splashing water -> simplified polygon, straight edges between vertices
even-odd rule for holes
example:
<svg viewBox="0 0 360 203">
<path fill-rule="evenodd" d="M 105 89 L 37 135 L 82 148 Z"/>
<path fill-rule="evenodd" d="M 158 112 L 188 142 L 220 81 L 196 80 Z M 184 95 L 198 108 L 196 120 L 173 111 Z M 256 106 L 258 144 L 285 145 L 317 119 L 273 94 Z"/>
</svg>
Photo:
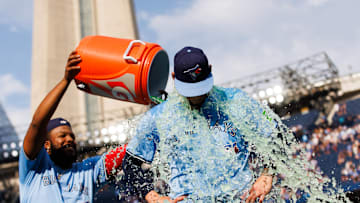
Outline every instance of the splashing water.
<svg viewBox="0 0 360 203">
<path fill-rule="evenodd" d="M 340 199 L 344 201 L 349 202 L 341 189 L 337 188 L 334 179 L 325 178 L 305 159 L 305 152 L 299 146 L 292 132 L 282 123 L 280 118 L 266 106 L 260 104 L 242 92 L 231 95 L 234 99 L 228 100 L 221 100 L 223 89 L 215 86 L 209 95 L 213 100 L 208 101 L 209 105 L 228 117 L 231 122 L 231 127 L 236 129 L 238 134 L 243 135 L 244 142 L 248 146 L 235 153 L 232 146 L 226 147 L 228 143 L 225 143 L 223 137 L 227 135 L 225 126 L 212 126 L 202 113 L 196 110 L 192 110 L 186 98 L 180 96 L 175 93 L 170 95 L 163 112 L 159 117 L 154 117 L 161 139 L 157 146 L 158 148 L 152 166 L 157 178 L 165 181 L 171 185 L 177 187 L 172 178 L 175 174 L 181 174 L 187 178 L 181 180 L 181 188 L 190 189 L 197 192 L 187 198 L 198 201 L 214 201 L 218 198 L 225 200 L 235 200 L 240 202 L 239 197 L 242 193 L 238 188 L 249 189 L 261 172 L 265 165 L 272 166 L 269 172 L 276 175 L 273 181 L 273 187 L 271 191 L 266 197 L 279 202 L 283 201 L 280 197 L 280 189 L 286 187 L 294 191 L 302 191 L 309 196 L 306 202 L 339 202 Z M 250 167 L 252 172 L 245 167 L 250 153 L 256 154 L 256 158 L 251 161 Z M 292 199 L 296 202 L 296 196 L 292 194 Z M 240 178 L 233 178 L 240 174 Z M 296 159 L 292 156 L 297 153 Z M 182 166 L 177 168 L 173 165 Z"/>
<path fill-rule="evenodd" d="M 262 164 L 273 165 L 277 168 L 272 172 L 278 174 L 282 174 L 284 177 L 279 187 L 286 187 L 290 188 L 294 191 L 301 190 L 308 194 L 309 194 L 308 202 L 318 202 L 320 201 L 337 202 L 341 199 L 348 201 L 342 190 L 336 187 L 335 180 L 331 180 L 327 178 L 322 177 L 320 173 L 317 173 L 314 167 L 305 159 L 305 153 L 303 149 L 298 148 L 298 144 L 292 132 L 283 124 L 278 116 L 266 106 L 260 105 L 247 105 L 250 103 L 249 98 L 239 97 L 239 99 L 233 101 L 233 103 L 228 105 L 228 111 L 229 115 L 235 115 L 233 113 L 246 115 L 247 112 L 258 112 L 249 117 L 250 116 L 245 116 L 243 120 L 234 120 L 234 124 L 246 134 L 245 138 L 251 146 L 256 146 L 250 149 L 262 157 Z M 271 136 L 259 136 L 258 127 L 253 125 L 251 119 L 266 121 L 267 120 L 258 118 L 265 115 L 269 119 L 273 119 L 278 125 L 276 129 L 272 132 Z M 278 190 L 274 189 L 269 195 L 275 197 L 279 197 Z M 264 109 L 262 116 L 256 108 L 257 108 Z M 299 154 L 296 159 L 292 156 L 297 153 Z M 266 125 L 265 122 L 259 125 Z M 295 195 L 292 199 L 296 200 Z M 237 108 L 240 106 L 244 108 Z"/>
</svg>

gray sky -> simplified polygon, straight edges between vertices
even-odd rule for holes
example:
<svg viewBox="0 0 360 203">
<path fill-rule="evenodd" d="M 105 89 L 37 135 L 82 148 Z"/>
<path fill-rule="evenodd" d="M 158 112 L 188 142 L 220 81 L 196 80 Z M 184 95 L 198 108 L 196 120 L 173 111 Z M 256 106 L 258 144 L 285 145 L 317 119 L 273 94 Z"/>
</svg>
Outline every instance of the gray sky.
<svg viewBox="0 0 360 203">
<path fill-rule="evenodd" d="M 179 1 L 157 0 L 152 1 L 144 0 L 134 0 L 141 40 L 158 43 L 168 51 L 171 62 L 176 51 L 187 45 L 201 47 L 207 54 L 210 62 L 213 66 L 215 83 L 221 83 L 265 70 L 269 70 L 304 57 L 309 56 L 325 50 L 340 70 L 342 76 L 350 72 L 360 72 L 360 25 L 356 19 L 360 19 L 360 0 L 292 0 L 185 0 Z M 16 126 L 24 128 L 31 119 L 30 110 L 31 53 L 32 15 L 32 0 L 0 0 L 0 37 L 1 41 L 0 52 L 0 99 L 12 121 Z"/>
</svg>

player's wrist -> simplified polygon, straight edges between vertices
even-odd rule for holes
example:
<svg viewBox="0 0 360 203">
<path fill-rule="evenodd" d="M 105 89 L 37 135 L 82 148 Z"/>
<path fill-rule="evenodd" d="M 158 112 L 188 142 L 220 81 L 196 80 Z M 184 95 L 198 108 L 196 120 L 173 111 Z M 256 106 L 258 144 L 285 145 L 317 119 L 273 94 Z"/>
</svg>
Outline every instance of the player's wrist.
<svg viewBox="0 0 360 203">
<path fill-rule="evenodd" d="M 61 81 L 62 82 L 66 84 L 67 85 L 69 85 L 71 83 L 72 79 L 70 79 L 65 76 L 64 76 Z"/>
</svg>

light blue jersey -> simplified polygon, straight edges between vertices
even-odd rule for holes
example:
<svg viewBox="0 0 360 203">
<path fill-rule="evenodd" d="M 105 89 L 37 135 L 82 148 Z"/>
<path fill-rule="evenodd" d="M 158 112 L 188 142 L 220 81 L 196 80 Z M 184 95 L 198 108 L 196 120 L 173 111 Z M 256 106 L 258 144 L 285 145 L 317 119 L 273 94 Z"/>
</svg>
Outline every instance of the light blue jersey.
<svg viewBox="0 0 360 203">
<path fill-rule="evenodd" d="M 274 124 L 262 115 L 264 110 L 261 105 L 241 90 L 235 89 L 214 87 L 199 110 L 189 110 L 189 106 L 170 97 L 168 101 L 156 106 L 147 112 L 139 123 L 136 136 L 129 143 L 127 152 L 147 162 L 153 161 L 156 150 L 160 151 L 160 159 L 168 161 L 170 172 L 169 184 L 171 189 L 170 197 L 174 198 L 184 195 L 190 195 L 198 197 L 220 196 L 230 194 L 232 195 L 243 190 L 248 187 L 252 180 L 252 173 L 249 168 L 248 163 L 249 154 L 244 137 L 245 131 L 234 126 L 232 119 L 245 120 L 244 125 L 256 128 L 261 136 L 271 135 Z M 230 110 L 240 102 L 232 102 L 240 98 L 245 99 L 247 105 L 234 107 L 244 109 L 240 116 Z M 254 114 L 258 115 L 252 119 Z"/>
<path fill-rule="evenodd" d="M 103 157 L 98 156 L 87 159 L 81 162 L 74 163 L 71 169 L 64 170 L 55 165 L 43 147 L 37 156 L 34 160 L 28 159 L 22 148 L 19 159 L 20 198 L 20 202 L 55 202 L 53 203 L 62 202 L 93 202 L 93 196 L 97 187 L 104 183 L 106 179 L 105 174 Z"/>
</svg>

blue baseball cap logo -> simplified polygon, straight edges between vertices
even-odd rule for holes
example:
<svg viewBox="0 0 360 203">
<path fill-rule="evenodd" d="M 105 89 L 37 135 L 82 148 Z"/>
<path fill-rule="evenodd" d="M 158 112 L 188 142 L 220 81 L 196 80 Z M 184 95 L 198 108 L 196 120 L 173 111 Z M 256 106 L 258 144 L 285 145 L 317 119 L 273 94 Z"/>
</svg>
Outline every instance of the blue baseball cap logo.
<svg viewBox="0 0 360 203">
<path fill-rule="evenodd" d="M 202 69 L 199 64 L 196 64 L 196 66 L 187 70 L 186 70 L 182 73 L 186 74 L 188 73 L 191 77 L 193 80 L 197 80 L 197 78 L 201 73 Z"/>
<path fill-rule="evenodd" d="M 213 85 L 213 79 L 207 57 L 201 49 L 193 47 L 185 47 L 175 54 L 174 61 L 175 83 L 175 87 L 178 92 L 182 95 L 187 97 L 198 96 L 208 93 L 212 89 Z"/>
</svg>

